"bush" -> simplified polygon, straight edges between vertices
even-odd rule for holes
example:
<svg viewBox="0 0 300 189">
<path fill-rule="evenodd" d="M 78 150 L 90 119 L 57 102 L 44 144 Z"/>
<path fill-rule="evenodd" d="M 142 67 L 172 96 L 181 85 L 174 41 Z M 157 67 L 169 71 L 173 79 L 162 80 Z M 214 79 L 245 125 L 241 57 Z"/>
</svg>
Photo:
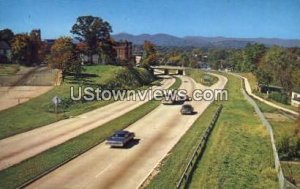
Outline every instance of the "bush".
<svg viewBox="0 0 300 189">
<path fill-rule="evenodd" d="M 284 104 L 288 104 L 289 100 L 288 95 L 286 93 L 276 92 L 272 92 L 269 94 L 269 98 L 277 102 L 283 103 Z"/>
<path fill-rule="evenodd" d="M 285 137 L 280 138 L 277 143 L 278 151 L 280 160 L 295 160 L 300 158 L 300 138 L 297 136 L 291 136 L 293 137 L 287 136 L 283 136 Z"/>
</svg>

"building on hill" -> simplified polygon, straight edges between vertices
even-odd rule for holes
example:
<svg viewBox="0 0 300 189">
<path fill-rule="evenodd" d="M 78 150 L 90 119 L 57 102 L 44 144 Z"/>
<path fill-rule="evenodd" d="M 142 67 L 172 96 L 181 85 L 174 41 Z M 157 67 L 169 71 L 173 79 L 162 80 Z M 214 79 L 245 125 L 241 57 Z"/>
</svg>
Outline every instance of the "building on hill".
<svg viewBox="0 0 300 189">
<path fill-rule="evenodd" d="M 4 41 L 0 41 L 0 62 L 3 63 L 7 63 L 11 62 L 11 48 L 8 42 Z"/>
<path fill-rule="evenodd" d="M 124 41 L 119 41 L 121 42 L 116 42 L 114 46 L 115 51 L 116 49 L 117 58 L 118 60 L 125 61 L 129 61 L 133 60 L 132 49 L 132 42 Z"/>
<path fill-rule="evenodd" d="M 34 29 L 31 31 L 31 35 L 32 35 L 36 36 L 39 41 L 41 41 L 41 30 L 39 29 Z"/>
<path fill-rule="evenodd" d="M 293 91 L 292 93 L 291 100 L 291 105 L 295 107 L 300 107 L 300 92 L 296 91 L 298 92 Z"/>
</svg>

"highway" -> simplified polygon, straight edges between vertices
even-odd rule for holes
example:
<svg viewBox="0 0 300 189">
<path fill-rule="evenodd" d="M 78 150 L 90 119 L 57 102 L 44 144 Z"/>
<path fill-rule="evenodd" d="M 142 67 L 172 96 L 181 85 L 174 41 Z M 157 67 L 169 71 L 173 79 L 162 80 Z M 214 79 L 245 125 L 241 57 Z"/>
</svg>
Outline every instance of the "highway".
<svg viewBox="0 0 300 189">
<path fill-rule="evenodd" d="M 0 140 L 0 170 L 2 170 L 49 149 L 81 134 L 91 130 L 104 124 L 130 111 L 147 102 L 147 100 L 143 101 L 137 99 L 137 101 L 118 101 L 92 111 L 80 115 L 76 117 L 60 121 L 23 133 L 4 139 Z M 171 86 L 175 82 L 175 78 L 168 77 L 163 80 L 161 86 L 155 86 L 152 88 L 160 88 L 165 89 Z"/>
<path fill-rule="evenodd" d="M 129 189 L 138 188 L 147 178 L 155 168 L 174 146 L 191 126 L 198 117 L 208 107 L 211 102 L 207 101 L 201 101 L 197 102 L 193 101 L 191 102 L 198 114 L 184 116 L 180 114 L 181 105 L 161 105 L 138 121 L 128 127 L 127 130 L 134 132 L 136 135 L 136 141 L 132 145 L 125 149 L 119 149 L 111 148 L 103 143 L 95 147 L 89 151 L 71 161 L 31 184 L 27 188 L 100 188 L 106 189 L 110 188 L 123 189 Z M 182 76 L 182 89 L 186 89 L 190 92 L 196 88 L 201 89 L 208 88 L 195 83 L 190 77 Z M 222 76 L 216 75 L 220 80 L 209 89 L 223 89 L 228 79 Z"/>
</svg>

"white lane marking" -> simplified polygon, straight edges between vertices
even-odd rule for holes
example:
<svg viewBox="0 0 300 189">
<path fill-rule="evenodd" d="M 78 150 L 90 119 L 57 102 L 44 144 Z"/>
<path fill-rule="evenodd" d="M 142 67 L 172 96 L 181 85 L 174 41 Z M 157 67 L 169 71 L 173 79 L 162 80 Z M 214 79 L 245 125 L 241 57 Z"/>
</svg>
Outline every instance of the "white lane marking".
<svg viewBox="0 0 300 189">
<path fill-rule="evenodd" d="M 111 167 L 111 164 L 109 165 L 104 169 L 98 173 L 95 177 L 96 178 L 97 178 L 104 172 Z"/>
</svg>

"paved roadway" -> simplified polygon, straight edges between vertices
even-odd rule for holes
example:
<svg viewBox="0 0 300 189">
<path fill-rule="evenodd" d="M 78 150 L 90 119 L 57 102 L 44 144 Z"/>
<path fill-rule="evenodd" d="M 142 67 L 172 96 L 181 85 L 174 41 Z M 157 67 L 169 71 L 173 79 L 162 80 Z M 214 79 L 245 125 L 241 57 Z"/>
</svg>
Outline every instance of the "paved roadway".
<svg viewBox="0 0 300 189">
<path fill-rule="evenodd" d="M 211 102 L 205 101 L 195 102 L 191 102 L 198 114 L 192 115 L 182 116 L 179 111 L 182 106 L 174 105 L 161 105 L 138 121 L 128 127 L 127 130 L 135 132 L 137 140 L 127 149 L 119 149 L 111 148 L 102 143 L 94 148 L 31 184 L 28 188 L 86 188 L 90 188 L 107 189 L 111 188 L 122 189 L 129 189 L 138 188 L 147 178 L 155 168 L 190 127 L 197 118 L 208 106 Z M 191 91 L 196 88 L 205 88 L 199 84 L 195 84 L 193 80 L 186 76 L 182 76 L 183 82 L 181 88 Z M 222 76 L 219 76 L 219 82 L 211 87 L 211 89 L 223 89 L 228 79 Z"/>
<path fill-rule="evenodd" d="M 4 169 L 20 162 L 26 159 L 64 142 L 79 135 L 104 124 L 130 111 L 147 102 L 148 101 L 144 101 L 139 100 L 135 101 L 118 101 L 108 105 L 89 112 L 76 117 L 64 120 L 57 122 L 23 133 L 4 139 L 0 140 L 0 170 Z M 163 80 L 161 86 L 152 88 L 163 88 L 165 89 L 171 86 L 175 81 L 175 79 L 168 77 Z"/>
<path fill-rule="evenodd" d="M 244 84 L 247 93 L 252 97 L 268 105 L 281 110 L 294 115 L 297 116 L 299 115 L 299 113 L 295 111 L 291 110 L 287 108 L 285 108 L 269 101 L 262 98 L 252 93 L 251 87 L 249 82 L 247 78 L 237 74 L 233 73 L 231 73 L 231 74 L 239 77 L 243 79 L 245 83 L 244 82 L 245 86 Z"/>
</svg>

